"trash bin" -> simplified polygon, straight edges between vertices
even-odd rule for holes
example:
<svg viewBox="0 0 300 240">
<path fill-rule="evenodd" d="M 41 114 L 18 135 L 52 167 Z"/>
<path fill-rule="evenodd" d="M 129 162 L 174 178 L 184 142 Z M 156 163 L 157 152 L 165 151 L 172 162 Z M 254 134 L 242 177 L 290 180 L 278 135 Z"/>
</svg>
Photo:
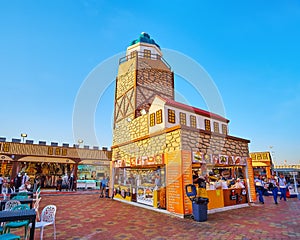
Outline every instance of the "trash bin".
<svg viewBox="0 0 300 240">
<path fill-rule="evenodd" d="M 193 217 L 195 221 L 202 222 L 207 220 L 207 205 L 210 199 L 202 197 L 197 197 L 196 198 L 197 194 L 196 186 L 192 184 L 189 184 L 185 186 L 186 192 L 187 195 L 192 202 L 192 205 Z"/>
<path fill-rule="evenodd" d="M 207 205 L 209 201 L 208 198 L 196 197 L 192 199 L 192 204 L 193 216 L 194 220 L 200 222 L 207 221 Z"/>
</svg>

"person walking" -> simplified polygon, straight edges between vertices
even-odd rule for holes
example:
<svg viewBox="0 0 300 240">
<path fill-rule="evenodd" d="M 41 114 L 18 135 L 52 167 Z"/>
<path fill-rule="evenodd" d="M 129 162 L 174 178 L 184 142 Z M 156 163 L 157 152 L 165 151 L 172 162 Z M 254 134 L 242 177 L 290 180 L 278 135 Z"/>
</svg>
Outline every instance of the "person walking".
<svg viewBox="0 0 300 240">
<path fill-rule="evenodd" d="M 263 204 L 264 204 L 264 201 L 263 194 L 265 182 L 264 183 L 263 178 L 261 174 L 256 180 L 255 178 L 255 182 L 256 190 L 259 196 L 259 202 Z"/>
<path fill-rule="evenodd" d="M 0 174 L 0 193 L 2 193 L 2 190 L 4 179 L 2 176 L 2 174 Z"/>
<path fill-rule="evenodd" d="M 99 198 L 103 198 L 106 194 L 106 188 L 108 184 L 108 178 L 105 178 L 105 175 L 101 181 L 100 194 Z"/>
<path fill-rule="evenodd" d="M 269 183 L 269 190 L 272 191 L 272 195 L 274 200 L 274 202 L 277 206 L 278 202 L 277 200 L 278 194 L 278 180 L 277 182 L 274 175 L 272 175 L 270 180 Z"/>
<path fill-rule="evenodd" d="M 280 177 L 278 178 L 278 182 L 280 190 L 280 199 L 281 201 L 283 197 L 284 201 L 286 201 L 286 193 L 287 183 L 285 178 L 283 174 L 280 174 Z"/>
<path fill-rule="evenodd" d="M 74 185 L 75 181 L 75 178 L 73 173 L 71 173 L 69 180 L 69 190 L 71 191 L 75 190 L 75 183 Z"/>
</svg>

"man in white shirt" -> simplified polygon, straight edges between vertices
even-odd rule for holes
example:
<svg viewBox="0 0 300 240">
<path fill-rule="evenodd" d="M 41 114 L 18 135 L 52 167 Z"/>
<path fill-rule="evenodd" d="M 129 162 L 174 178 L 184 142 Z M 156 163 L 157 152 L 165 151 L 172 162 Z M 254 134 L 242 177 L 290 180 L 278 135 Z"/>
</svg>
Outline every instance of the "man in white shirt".
<svg viewBox="0 0 300 240">
<path fill-rule="evenodd" d="M 278 182 L 281 194 L 280 197 L 280 201 L 283 197 L 285 202 L 286 200 L 286 191 L 287 185 L 286 180 L 283 174 L 280 174 L 280 178 L 279 176 Z"/>
<path fill-rule="evenodd" d="M 255 182 L 256 190 L 259 196 L 259 202 L 263 204 L 264 204 L 264 200 L 263 195 L 264 186 L 265 182 L 263 181 L 263 177 L 260 175 L 256 180 L 255 178 Z"/>
</svg>

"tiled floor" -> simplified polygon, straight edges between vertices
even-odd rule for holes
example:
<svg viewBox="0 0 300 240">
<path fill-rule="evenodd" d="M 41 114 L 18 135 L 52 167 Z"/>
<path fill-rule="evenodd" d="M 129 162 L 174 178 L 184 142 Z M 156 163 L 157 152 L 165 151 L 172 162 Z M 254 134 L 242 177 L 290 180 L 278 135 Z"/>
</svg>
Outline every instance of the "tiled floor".
<svg viewBox="0 0 300 240">
<path fill-rule="evenodd" d="M 71 239 L 77 240 L 94 239 L 118 239 L 122 240 L 131 239 L 151 239 L 155 240 L 174 239 L 245 239 L 300 239 L 300 201 L 296 198 L 288 199 L 288 202 L 280 201 L 278 205 L 274 204 L 271 197 L 265 197 L 265 205 L 255 204 L 249 207 L 209 214 L 207 222 L 197 222 L 189 218 L 182 219 L 171 215 L 142 208 L 114 200 L 102 198 L 100 200 L 97 194 L 90 192 L 86 192 L 83 194 L 77 194 L 73 193 L 65 194 L 42 194 L 42 200 L 40 206 L 40 212 L 46 204 L 53 204 L 57 205 L 57 216 L 56 223 L 58 240 Z M 45 228 L 44 239 L 53 239 L 53 226 Z M 39 230 L 36 230 L 36 235 L 35 239 L 39 239 Z"/>
</svg>

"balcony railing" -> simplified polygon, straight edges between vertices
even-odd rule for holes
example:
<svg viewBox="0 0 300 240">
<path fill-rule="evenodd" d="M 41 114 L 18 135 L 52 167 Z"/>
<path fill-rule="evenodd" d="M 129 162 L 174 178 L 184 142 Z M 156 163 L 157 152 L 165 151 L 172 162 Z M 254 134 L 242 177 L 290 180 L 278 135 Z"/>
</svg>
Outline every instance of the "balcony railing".
<svg viewBox="0 0 300 240">
<path fill-rule="evenodd" d="M 127 55 L 119 59 L 119 64 L 123 63 L 135 58 L 143 58 L 155 60 L 161 60 L 171 71 L 171 66 L 167 63 L 165 59 L 158 54 L 149 54 L 145 52 L 136 51 L 132 51 L 130 55 Z"/>
</svg>

